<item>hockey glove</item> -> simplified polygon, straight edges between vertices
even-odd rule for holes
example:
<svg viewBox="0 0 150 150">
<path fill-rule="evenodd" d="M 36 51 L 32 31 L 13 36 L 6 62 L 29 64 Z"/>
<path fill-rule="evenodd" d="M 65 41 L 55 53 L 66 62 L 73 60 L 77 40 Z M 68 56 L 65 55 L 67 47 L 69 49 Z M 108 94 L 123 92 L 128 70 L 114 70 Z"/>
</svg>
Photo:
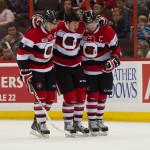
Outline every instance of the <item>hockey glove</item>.
<svg viewBox="0 0 150 150">
<path fill-rule="evenodd" d="M 108 25 L 108 21 L 107 18 L 106 18 L 102 16 L 98 15 L 97 17 L 99 24 L 100 27 L 104 27 Z"/>
<path fill-rule="evenodd" d="M 41 25 L 39 24 L 42 24 L 44 20 L 42 15 L 40 14 L 36 14 L 32 16 L 31 22 L 31 26 L 34 28 L 35 28 L 39 26 Z"/>
<path fill-rule="evenodd" d="M 25 83 L 27 87 L 29 92 L 32 93 L 33 93 L 31 86 L 31 85 L 32 71 L 29 69 L 20 69 L 20 79 Z"/>
<path fill-rule="evenodd" d="M 103 69 L 102 68 L 102 72 L 106 73 L 110 73 L 111 72 L 117 67 L 120 65 L 120 61 L 116 58 L 110 58 L 106 63 Z"/>
</svg>

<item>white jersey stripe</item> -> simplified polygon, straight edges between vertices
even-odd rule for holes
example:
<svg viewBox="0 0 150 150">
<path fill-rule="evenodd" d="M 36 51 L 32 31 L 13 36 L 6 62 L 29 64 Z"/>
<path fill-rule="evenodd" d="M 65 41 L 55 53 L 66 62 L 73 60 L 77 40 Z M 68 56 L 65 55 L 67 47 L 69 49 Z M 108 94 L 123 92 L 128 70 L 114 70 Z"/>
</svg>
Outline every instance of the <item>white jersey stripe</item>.
<svg viewBox="0 0 150 150">
<path fill-rule="evenodd" d="M 116 35 L 115 35 L 113 39 L 112 39 L 108 45 L 109 47 L 114 46 L 116 45 L 116 47 L 118 43 L 118 39 Z"/>
<path fill-rule="evenodd" d="M 36 43 L 35 46 L 36 46 L 40 49 L 45 49 L 45 46 L 49 43 L 53 43 L 54 44 L 55 43 L 55 39 L 54 38 L 51 42 L 43 43 L 45 42 L 41 43 Z"/>
<path fill-rule="evenodd" d="M 103 61 L 110 58 L 111 54 L 110 50 L 109 52 L 108 52 L 102 56 L 97 58 L 94 58 L 94 62 L 95 61 Z M 91 59 L 87 58 L 83 56 L 82 55 L 82 60 L 85 61 L 90 61 Z M 93 60 L 93 59 L 92 59 L 92 60 Z"/>
<path fill-rule="evenodd" d="M 80 45 L 83 46 L 85 42 L 86 43 L 95 43 L 98 47 L 99 48 L 104 48 L 106 44 L 107 43 L 94 42 L 89 42 L 82 40 L 81 39 Z"/>
<path fill-rule="evenodd" d="M 98 75 L 104 73 L 101 71 L 95 71 L 97 72 L 92 71 L 88 71 L 84 70 L 84 73 L 90 75 Z"/>
<path fill-rule="evenodd" d="M 33 60 L 32 61 L 45 63 L 49 61 L 51 59 L 52 55 L 52 52 L 50 56 L 48 59 L 45 59 L 35 58 L 35 56 L 31 54 L 29 57 L 29 60 Z"/>
<path fill-rule="evenodd" d="M 68 68 L 68 65 L 64 65 L 59 63 L 55 61 L 54 60 L 55 64 L 56 64 L 60 66 L 67 66 Z M 76 64 L 71 66 L 69 64 L 69 67 L 75 67 L 79 65 L 81 63 Z"/>
<path fill-rule="evenodd" d="M 65 34 L 67 33 L 62 30 L 59 30 L 57 33 L 58 36 L 63 38 L 64 34 Z M 82 37 L 82 34 L 74 33 L 75 35 L 78 39 Z"/>
<path fill-rule="evenodd" d="M 23 55 L 17 54 L 17 60 L 29 60 L 27 59 L 37 62 L 41 62 L 45 63 L 49 61 L 51 59 L 52 55 L 52 53 L 49 59 L 44 59 L 36 58 L 32 55 L 25 54 Z"/>
<path fill-rule="evenodd" d="M 30 55 L 31 54 L 25 54 L 23 55 L 17 54 L 17 60 L 28 60 L 28 59 Z"/>
<path fill-rule="evenodd" d="M 61 53 L 68 56 L 73 56 L 77 55 L 79 50 L 80 50 L 80 45 L 75 49 L 74 49 L 70 51 L 67 50 L 61 47 L 57 44 L 56 45 L 57 48 L 56 49 Z"/>
<path fill-rule="evenodd" d="M 32 71 L 41 72 L 47 72 L 51 70 L 52 70 L 53 66 L 50 67 L 45 69 L 31 69 Z"/>
<path fill-rule="evenodd" d="M 21 41 L 23 44 L 29 46 L 31 48 L 33 48 L 34 44 L 34 42 L 27 38 L 23 37 Z"/>
</svg>

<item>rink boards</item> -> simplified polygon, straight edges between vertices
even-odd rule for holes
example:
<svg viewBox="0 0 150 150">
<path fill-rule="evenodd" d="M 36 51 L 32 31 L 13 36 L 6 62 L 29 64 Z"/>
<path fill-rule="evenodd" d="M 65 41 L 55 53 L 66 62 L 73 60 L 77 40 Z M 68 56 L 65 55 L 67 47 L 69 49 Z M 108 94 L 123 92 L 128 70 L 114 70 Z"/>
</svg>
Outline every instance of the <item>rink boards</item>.
<svg viewBox="0 0 150 150">
<path fill-rule="evenodd" d="M 105 120 L 130 121 L 150 121 L 150 65 L 150 61 L 131 61 L 121 61 L 121 65 L 113 71 L 114 78 L 113 93 L 110 97 L 109 95 L 106 105 L 106 108 L 104 118 Z M 0 64 L 0 119 L 33 119 L 33 101 L 34 103 L 33 95 L 29 94 L 25 86 L 19 79 L 19 70 L 16 63 L 9 64 Z M 57 102 L 52 107 L 52 111 L 50 115 L 52 119 L 62 119 L 61 107 L 62 103 L 62 96 L 58 96 Z M 84 114 L 84 119 L 87 119 L 86 111 Z"/>
</svg>

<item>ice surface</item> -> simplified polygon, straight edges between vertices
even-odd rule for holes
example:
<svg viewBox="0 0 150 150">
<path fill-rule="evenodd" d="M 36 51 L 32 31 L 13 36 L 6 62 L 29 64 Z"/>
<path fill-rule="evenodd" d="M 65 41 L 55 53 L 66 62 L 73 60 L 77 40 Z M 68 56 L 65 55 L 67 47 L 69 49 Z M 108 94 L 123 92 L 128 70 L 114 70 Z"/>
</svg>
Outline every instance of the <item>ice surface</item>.
<svg viewBox="0 0 150 150">
<path fill-rule="evenodd" d="M 117 122 L 107 122 L 104 124 L 108 125 L 109 129 L 108 136 L 86 137 L 79 137 L 71 138 L 65 137 L 65 135 L 59 132 L 54 128 L 52 127 L 48 121 L 47 120 L 47 124 L 51 132 L 50 137 L 51 138 L 46 139 L 42 139 L 34 136 L 30 134 L 30 127 L 32 123 L 32 121 L 9 120 L 0 120 L 0 150 L 149 150 L 150 148 L 150 123 L 139 123 Z M 63 121 L 53 121 L 54 124 L 58 127 L 63 129 Z M 85 125 L 87 125 L 87 122 L 84 122 Z"/>
</svg>

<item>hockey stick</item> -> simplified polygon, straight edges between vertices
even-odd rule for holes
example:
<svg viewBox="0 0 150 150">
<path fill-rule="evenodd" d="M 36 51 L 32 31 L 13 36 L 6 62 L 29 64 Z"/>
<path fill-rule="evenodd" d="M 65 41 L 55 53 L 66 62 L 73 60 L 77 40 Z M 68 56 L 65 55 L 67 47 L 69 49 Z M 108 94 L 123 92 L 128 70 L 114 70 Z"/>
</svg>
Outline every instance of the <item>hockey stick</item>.
<svg viewBox="0 0 150 150">
<path fill-rule="evenodd" d="M 36 92 L 33 86 L 32 85 L 31 83 L 30 85 L 31 87 L 35 97 L 38 102 L 41 106 L 43 110 L 46 115 L 46 116 L 48 119 L 51 125 L 58 131 L 64 134 L 67 133 L 65 131 L 61 129 L 54 125 L 49 116 L 46 110 L 41 102 L 41 101 Z"/>
<path fill-rule="evenodd" d="M 15 58 L 15 55 L 11 48 L 10 44 L 7 42 L 5 42 L 5 43 L 10 51 L 13 57 Z"/>
</svg>

